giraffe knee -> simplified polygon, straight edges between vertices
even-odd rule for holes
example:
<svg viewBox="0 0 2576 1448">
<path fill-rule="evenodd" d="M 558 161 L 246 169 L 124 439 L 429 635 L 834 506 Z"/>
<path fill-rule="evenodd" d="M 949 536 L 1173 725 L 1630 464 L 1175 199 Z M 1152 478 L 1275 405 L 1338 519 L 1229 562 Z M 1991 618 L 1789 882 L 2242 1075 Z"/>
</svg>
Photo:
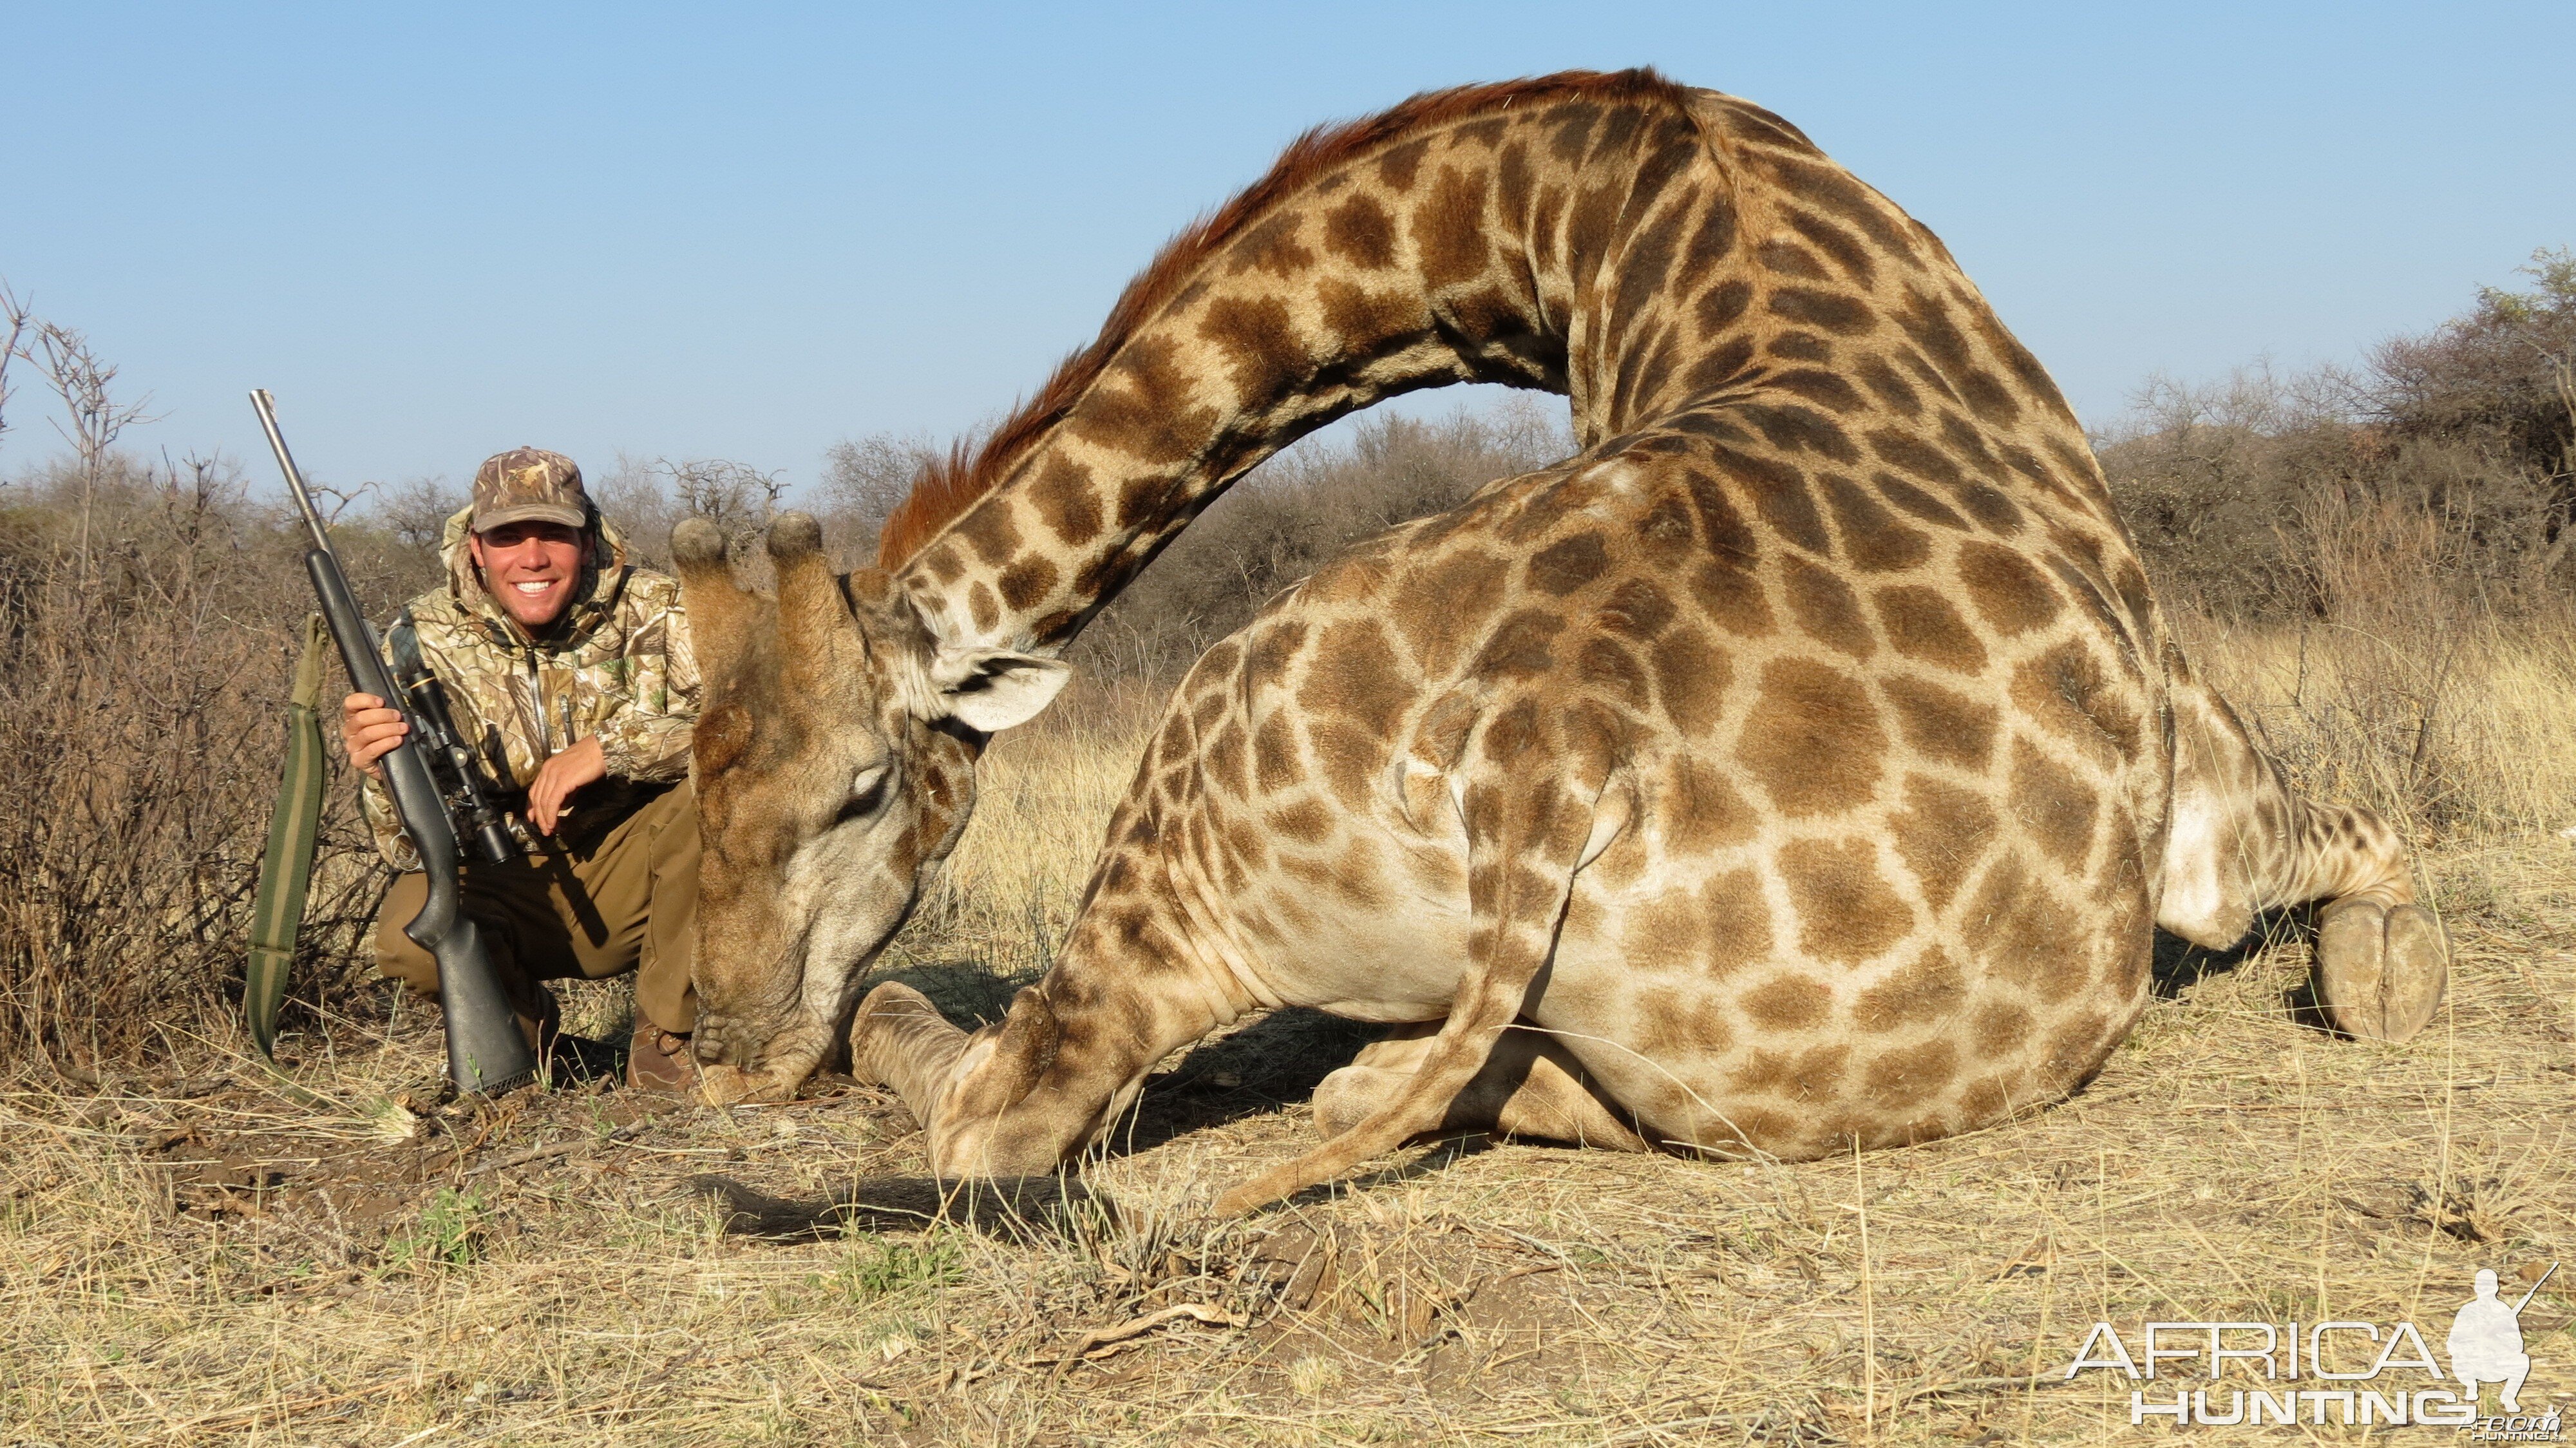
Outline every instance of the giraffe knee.
<svg viewBox="0 0 2576 1448">
<path fill-rule="evenodd" d="M 1393 1099 L 1411 1071 L 1393 1071 L 1356 1063 L 1336 1070 L 1318 1084 L 1312 1099 L 1316 1132 L 1327 1140 L 1341 1136 Z"/>
<path fill-rule="evenodd" d="M 1460 1103 L 1475 1115 L 1483 1127 L 1503 1135 L 1625 1151 L 1645 1151 L 1651 1148 L 1617 1109 L 1605 1099 L 1584 1067 L 1561 1043 L 1537 1032 L 1515 1032 L 1507 1036 L 1475 1083 L 1461 1095 Z"/>
</svg>

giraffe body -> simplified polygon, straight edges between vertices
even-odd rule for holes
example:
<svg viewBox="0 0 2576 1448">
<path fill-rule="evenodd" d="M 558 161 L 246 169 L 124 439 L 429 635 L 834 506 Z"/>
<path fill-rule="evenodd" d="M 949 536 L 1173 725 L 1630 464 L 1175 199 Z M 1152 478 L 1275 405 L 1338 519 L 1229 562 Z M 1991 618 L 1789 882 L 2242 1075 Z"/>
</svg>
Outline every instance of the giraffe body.
<svg viewBox="0 0 2576 1448">
<path fill-rule="evenodd" d="M 726 938 L 806 941 L 800 971 L 745 970 L 775 1003 L 799 982 L 809 1022 L 847 996 L 812 940 L 864 941 L 881 907 L 814 868 L 884 822 L 841 797 L 912 728 L 980 744 L 937 713 L 967 659 L 1025 699 L 1051 691 L 1044 658 L 1231 479 L 1306 430 L 1399 390 L 1486 379 L 1567 392 L 1583 452 L 1361 545 L 1278 598 L 1192 669 L 1157 728 L 1055 968 L 994 1027 L 962 1036 L 902 986 L 879 986 L 851 1026 L 853 1060 L 911 1101 L 943 1175 L 1045 1171 L 1108 1126 L 1162 1054 L 1250 1011 L 1295 1003 L 1404 1026 L 1318 1094 L 1329 1143 L 1228 1196 L 1238 1210 L 1330 1176 L 1410 1135 L 1464 1122 L 1609 1145 L 1790 1157 L 1936 1138 L 2057 1099 L 2095 1071 L 2144 1006 L 2155 925 L 2223 944 L 2267 906 L 2330 896 L 2320 987 L 2348 1029 L 2402 1038 L 2429 1014 L 2444 972 L 2439 932 L 2414 904 L 2402 847 L 2367 813 L 2300 802 L 2174 649 L 2072 413 L 1929 233 L 1758 107 L 1629 72 L 1442 93 L 1298 144 L 1267 180 L 1174 245 L 1045 393 L 888 528 L 888 572 L 831 582 L 801 525 L 778 535 L 778 622 L 732 630 L 740 693 L 781 718 L 700 750 L 711 860 L 736 859 L 699 959 L 723 960 Z M 702 544 L 683 576 L 711 590 Z"/>
</svg>

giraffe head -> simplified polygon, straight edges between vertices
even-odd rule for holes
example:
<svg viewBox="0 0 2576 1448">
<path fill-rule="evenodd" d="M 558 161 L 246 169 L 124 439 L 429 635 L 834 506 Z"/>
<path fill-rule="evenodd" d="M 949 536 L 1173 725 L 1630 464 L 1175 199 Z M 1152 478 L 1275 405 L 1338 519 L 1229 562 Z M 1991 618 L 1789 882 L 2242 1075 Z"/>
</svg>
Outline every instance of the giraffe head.
<svg viewBox="0 0 2576 1448">
<path fill-rule="evenodd" d="M 974 763 L 990 733 L 1027 720 L 1049 704 L 1071 673 L 1067 665 L 1028 653 L 944 645 L 886 572 L 869 567 L 836 577 L 823 555 L 816 521 L 793 511 L 775 521 L 766 541 L 778 575 L 774 596 L 746 593 L 731 580 L 721 532 L 701 519 L 681 524 L 672 540 L 704 681 L 692 763 L 704 841 L 694 978 L 700 1001 L 696 1045 L 714 1098 L 788 1095 L 822 1062 L 852 1004 L 850 988 L 902 922 L 963 828 L 974 806 Z"/>
</svg>

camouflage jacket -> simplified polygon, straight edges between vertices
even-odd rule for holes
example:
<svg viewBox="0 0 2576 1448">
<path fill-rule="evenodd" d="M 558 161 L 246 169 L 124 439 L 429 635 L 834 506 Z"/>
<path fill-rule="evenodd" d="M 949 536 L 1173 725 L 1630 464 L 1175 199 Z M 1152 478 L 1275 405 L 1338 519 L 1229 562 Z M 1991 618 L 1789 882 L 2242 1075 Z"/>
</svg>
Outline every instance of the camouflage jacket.
<svg viewBox="0 0 2576 1448">
<path fill-rule="evenodd" d="M 424 660 L 442 683 L 459 732 L 484 757 L 488 775 L 511 796 L 510 827 L 525 848 L 536 841 L 523 816 L 524 789 L 547 758 L 582 738 L 598 737 L 608 776 L 573 793 L 555 837 L 573 841 L 607 830 L 667 784 L 687 777 L 700 682 L 676 579 L 628 564 L 622 537 L 602 519 L 572 605 L 547 637 L 531 640 L 484 590 L 467 547 L 469 507 L 448 519 L 442 543 L 448 582 L 409 603 Z M 363 779 L 365 812 L 379 850 L 397 870 L 421 868 L 410 840 L 401 833 L 383 785 Z"/>
</svg>

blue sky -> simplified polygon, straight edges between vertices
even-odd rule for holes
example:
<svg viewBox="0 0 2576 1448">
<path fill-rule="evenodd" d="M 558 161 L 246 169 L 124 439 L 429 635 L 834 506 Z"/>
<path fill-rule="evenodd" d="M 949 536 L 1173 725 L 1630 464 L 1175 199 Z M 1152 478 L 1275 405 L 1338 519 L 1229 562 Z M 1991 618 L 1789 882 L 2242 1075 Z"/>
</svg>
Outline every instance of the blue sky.
<svg viewBox="0 0 2576 1448">
<path fill-rule="evenodd" d="M 2091 422 L 2107 420 L 2150 372 L 2209 378 L 2265 355 L 2281 366 L 2355 359 L 2377 339 L 2437 323 L 2542 247 L 2576 243 L 2576 110 L 2566 102 L 2576 5 L 2298 6 L 1391 4 L 850 7 L 33 5 L 0 0 L 0 275 L 44 315 L 83 329 L 164 418 L 129 438 L 145 448 L 224 449 L 269 471 L 243 391 L 270 386 L 308 470 L 339 481 L 466 475 L 484 454 L 525 442 L 564 449 L 598 472 L 617 454 L 733 458 L 809 480 L 832 440 L 882 430 L 950 434 L 998 411 L 1093 331 L 1119 286 L 1172 230 L 1256 176 L 1296 131 L 1441 84 L 1636 62 L 1767 104 L 1938 231 Z M 55 441 L 23 383 L 0 471 L 17 471 Z"/>
</svg>

